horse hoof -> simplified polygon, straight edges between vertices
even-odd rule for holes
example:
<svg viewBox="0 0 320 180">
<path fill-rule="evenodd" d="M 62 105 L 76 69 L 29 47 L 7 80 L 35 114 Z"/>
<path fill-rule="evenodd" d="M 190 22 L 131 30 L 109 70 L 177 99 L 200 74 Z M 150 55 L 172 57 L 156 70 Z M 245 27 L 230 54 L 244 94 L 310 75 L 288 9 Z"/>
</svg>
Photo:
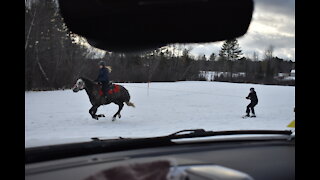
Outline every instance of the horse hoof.
<svg viewBox="0 0 320 180">
<path fill-rule="evenodd" d="M 118 113 L 118 117 L 121 118 L 121 115 L 119 114 Z"/>
<path fill-rule="evenodd" d="M 116 117 L 114 117 L 113 116 L 112 121 L 115 121 L 116 119 Z"/>
</svg>

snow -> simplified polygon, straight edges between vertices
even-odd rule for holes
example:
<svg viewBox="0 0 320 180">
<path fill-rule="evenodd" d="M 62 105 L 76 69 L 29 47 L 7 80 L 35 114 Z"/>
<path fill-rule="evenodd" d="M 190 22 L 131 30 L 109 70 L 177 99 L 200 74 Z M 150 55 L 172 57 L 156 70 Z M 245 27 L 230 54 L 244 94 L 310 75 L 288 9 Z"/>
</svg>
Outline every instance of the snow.
<svg viewBox="0 0 320 180">
<path fill-rule="evenodd" d="M 163 83 L 150 83 L 148 88 L 148 83 L 119 83 L 128 89 L 131 96 L 131 101 L 136 105 L 136 109 L 125 105 L 121 113 L 122 117 L 114 122 L 112 122 L 112 115 L 117 111 L 118 106 L 114 104 L 99 107 L 97 114 L 103 113 L 107 116 L 98 120 L 93 120 L 88 112 L 91 106 L 87 95 L 85 91 L 75 93 L 70 90 L 49 91 L 35 92 L 25 92 L 25 147 L 39 146 L 88 140 L 92 137 L 108 138 L 127 137 L 151 137 L 171 134 L 180 130 L 201 128 L 214 131 L 227 130 L 264 129 L 280 130 L 289 129 L 287 126 L 294 118 L 295 96 L 295 87 L 289 86 L 280 86 L 249 84 L 228 83 L 220 82 L 189 81 L 185 82 Z M 250 102 L 244 98 L 248 95 L 250 87 L 254 87 L 257 93 L 259 100 L 259 104 L 255 107 L 257 118 L 250 118 L 242 119 L 241 116 L 245 114 L 246 105 Z"/>
</svg>

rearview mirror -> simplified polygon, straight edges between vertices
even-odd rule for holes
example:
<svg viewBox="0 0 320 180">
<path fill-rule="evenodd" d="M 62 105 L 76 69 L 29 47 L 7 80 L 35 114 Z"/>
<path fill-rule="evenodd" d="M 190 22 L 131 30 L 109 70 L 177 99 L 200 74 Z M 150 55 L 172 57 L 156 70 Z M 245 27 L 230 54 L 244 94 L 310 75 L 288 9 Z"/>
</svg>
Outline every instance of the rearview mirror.
<svg viewBox="0 0 320 180">
<path fill-rule="evenodd" d="M 59 0 L 60 11 L 69 30 L 86 38 L 92 46 L 109 51 L 120 52 L 140 51 L 155 48 L 174 43 L 195 43 L 212 42 L 235 38 L 245 34 L 251 21 L 253 10 L 253 0 Z"/>
</svg>

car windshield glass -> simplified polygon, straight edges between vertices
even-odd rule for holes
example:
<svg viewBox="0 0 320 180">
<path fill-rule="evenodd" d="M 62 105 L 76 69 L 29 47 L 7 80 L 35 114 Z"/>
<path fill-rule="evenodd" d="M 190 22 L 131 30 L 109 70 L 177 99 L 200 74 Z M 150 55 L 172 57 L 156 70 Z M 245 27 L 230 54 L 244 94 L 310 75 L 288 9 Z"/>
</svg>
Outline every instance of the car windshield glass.
<svg viewBox="0 0 320 180">
<path fill-rule="evenodd" d="M 86 39 L 69 31 L 60 13 L 57 0 L 25 0 L 25 148 L 75 142 L 89 141 L 93 137 L 108 139 L 122 137 L 151 137 L 167 135 L 186 129 L 203 129 L 213 131 L 238 130 L 286 130 L 294 128 L 295 88 L 295 0 L 277 1 L 258 0 L 254 2 L 254 10 L 251 23 L 247 32 L 244 36 L 228 40 L 209 43 L 185 44 L 170 44 L 157 49 L 138 53 L 117 53 L 98 49 L 88 44 Z M 185 28 L 207 28 L 205 27 L 189 27 Z M 213 21 L 220 17 L 211 17 Z M 227 16 L 227 12 L 220 16 Z"/>
</svg>

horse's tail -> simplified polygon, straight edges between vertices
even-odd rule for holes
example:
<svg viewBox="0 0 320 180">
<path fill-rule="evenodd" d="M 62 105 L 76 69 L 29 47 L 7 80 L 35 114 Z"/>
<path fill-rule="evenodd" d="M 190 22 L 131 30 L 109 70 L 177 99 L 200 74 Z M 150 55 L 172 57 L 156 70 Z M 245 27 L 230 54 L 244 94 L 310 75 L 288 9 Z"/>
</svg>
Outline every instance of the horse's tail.
<svg viewBox="0 0 320 180">
<path fill-rule="evenodd" d="M 133 103 L 129 101 L 126 101 L 128 102 L 124 102 L 128 105 L 126 106 L 130 106 L 135 107 L 134 103 Z"/>
<path fill-rule="evenodd" d="M 127 105 L 128 106 L 136 107 L 135 106 L 131 101 L 130 103 L 130 95 L 127 89 L 124 87 L 120 85 L 119 85 L 121 89 L 121 95 L 124 103 L 125 102 Z"/>
</svg>

